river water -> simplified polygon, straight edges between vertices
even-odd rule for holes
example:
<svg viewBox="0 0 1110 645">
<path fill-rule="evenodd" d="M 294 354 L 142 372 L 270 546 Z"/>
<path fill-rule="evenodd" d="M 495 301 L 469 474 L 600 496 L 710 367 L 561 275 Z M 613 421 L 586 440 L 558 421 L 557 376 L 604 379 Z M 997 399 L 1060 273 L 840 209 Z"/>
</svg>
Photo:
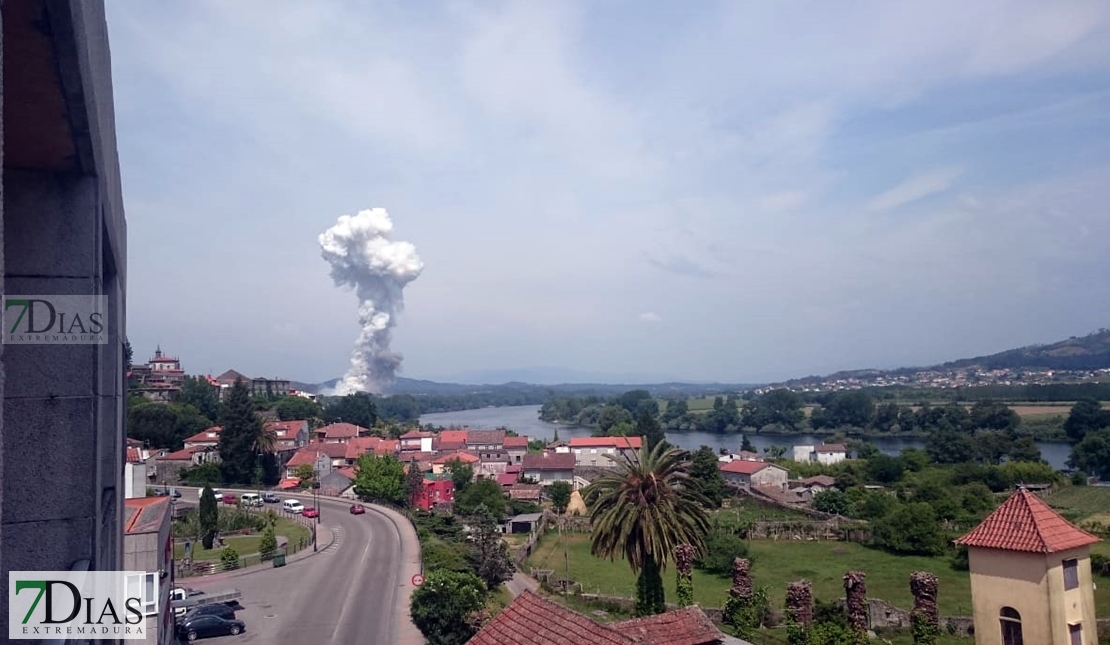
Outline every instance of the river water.
<svg viewBox="0 0 1110 645">
<path fill-rule="evenodd" d="M 467 427 L 471 429 L 487 429 L 505 427 L 533 439 L 552 440 L 556 431 L 560 439 L 591 436 L 593 429 L 546 422 L 538 419 L 539 405 L 474 409 L 452 412 L 425 414 L 420 417 L 420 423 L 448 427 Z M 699 432 L 675 433 L 667 434 L 668 441 L 688 450 L 695 450 L 703 444 L 718 450 L 723 447 L 732 452 L 739 452 L 741 439 L 739 435 L 722 435 Z M 772 444 L 789 448 L 794 445 L 821 444 L 823 437 L 806 435 L 749 434 L 747 439 L 761 452 Z M 885 453 L 896 455 L 906 448 L 913 447 L 921 448 L 925 444 L 917 438 L 897 437 L 875 437 L 867 439 Z M 1038 442 L 1043 458 L 1056 469 L 1063 469 L 1071 451 L 1071 444 L 1056 442 Z"/>
</svg>

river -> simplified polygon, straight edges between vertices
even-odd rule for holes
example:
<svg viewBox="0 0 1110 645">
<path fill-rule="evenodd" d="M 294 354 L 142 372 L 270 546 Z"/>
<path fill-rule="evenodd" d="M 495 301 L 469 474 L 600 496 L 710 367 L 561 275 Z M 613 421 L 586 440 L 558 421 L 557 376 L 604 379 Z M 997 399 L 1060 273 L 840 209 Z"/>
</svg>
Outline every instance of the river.
<svg viewBox="0 0 1110 645">
<path fill-rule="evenodd" d="M 467 427 L 473 429 L 488 429 L 505 427 L 533 439 L 552 440 L 557 429 L 560 439 L 591 436 L 592 428 L 550 423 L 539 420 L 539 405 L 474 409 L 452 412 L 425 414 L 420 417 L 420 423 L 448 427 Z M 669 441 L 687 450 L 695 450 L 702 445 L 707 445 L 716 450 L 724 448 L 732 452 L 739 452 L 741 439 L 739 435 L 722 435 L 699 432 L 673 433 L 666 435 Z M 783 446 L 789 448 L 794 445 L 821 444 L 823 437 L 810 435 L 748 434 L 748 440 L 761 452 L 767 447 L 774 445 Z M 1071 444 L 1059 442 L 1038 442 L 1042 456 L 1054 468 L 1063 470 L 1071 451 Z M 875 437 L 867 439 L 885 453 L 896 455 L 906 448 L 913 447 L 921 448 L 924 444 L 920 439 L 904 437 Z"/>
</svg>

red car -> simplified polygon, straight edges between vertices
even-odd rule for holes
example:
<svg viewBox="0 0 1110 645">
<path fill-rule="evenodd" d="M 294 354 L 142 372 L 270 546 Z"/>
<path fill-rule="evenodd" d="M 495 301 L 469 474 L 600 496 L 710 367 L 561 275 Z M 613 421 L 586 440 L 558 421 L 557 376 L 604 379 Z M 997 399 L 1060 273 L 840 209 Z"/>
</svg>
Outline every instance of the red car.
<svg viewBox="0 0 1110 645">
<path fill-rule="evenodd" d="M 222 497 L 222 503 L 229 505 L 237 505 L 237 499 L 235 495 L 226 493 Z"/>
<path fill-rule="evenodd" d="M 355 504 L 350 507 L 350 513 L 353 515 L 363 514 L 367 512 L 364 506 L 360 504 Z"/>
<path fill-rule="evenodd" d="M 310 518 L 314 518 L 319 516 L 319 511 L 314 507 L 308 507 L 303 510 L 302 515 L 304 517 Z"/>
</svg>

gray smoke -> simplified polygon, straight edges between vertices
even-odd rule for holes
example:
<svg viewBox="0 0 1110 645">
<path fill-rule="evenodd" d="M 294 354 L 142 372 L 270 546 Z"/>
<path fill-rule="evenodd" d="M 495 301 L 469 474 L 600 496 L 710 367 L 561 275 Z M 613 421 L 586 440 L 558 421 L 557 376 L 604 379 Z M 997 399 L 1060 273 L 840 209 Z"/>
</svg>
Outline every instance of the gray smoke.
<svg viewBox="0 0 1110 645">
<path fill-rule="evenodd" d="M 391 350 L 391 332 L 396 323 L 396 317 L 403 309 L 403 288 L 421 274 L 424 266 L 411 243 L 391 241 L 390 236 L 394 225 L 383 207 L 360 211 L 356 216 L 342 215 L 335 225 L 319 236 L 323 258 L 331 265 L 331 276 L 338 287 L 353 287 L 360 302 L 358 316 L 362 329 L 351 357 L 349 370 L 337 385 L 335 394 L 342 395 L 355 392 L 379 393 L 394 381 L 403 356 Z"/>
</svg>

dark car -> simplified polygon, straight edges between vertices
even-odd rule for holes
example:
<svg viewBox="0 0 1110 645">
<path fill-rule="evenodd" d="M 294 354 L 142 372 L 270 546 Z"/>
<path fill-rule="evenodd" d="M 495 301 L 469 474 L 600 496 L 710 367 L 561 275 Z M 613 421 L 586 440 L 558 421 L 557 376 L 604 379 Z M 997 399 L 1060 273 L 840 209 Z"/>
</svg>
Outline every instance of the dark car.
<svg viewBox="0 0 1110 645">
<path fill-rule="evenodd" d="M 211 615 L 203 615 L 181 622 L 178 627 L 179 635 L 189 641 L 194 641 L 199 638 L 224 635 L 228 634 L 237 635 L 245 630 L 245 624 L 239 620 L 230 620 Z"/>
<path fill-rule="evenodd" d="M 262 501 L 265 503 L 278 503 L 281 501 L 279 497 L 276 493 L 270 492 L 266 492 L 262 494 Z"/>
<path fill-rule="evenodd" d="M 360 504 L 355 504 L 350 507 L 350 512 L 352 515 L 363 514 L 367 512 L 364 506 Z"/>
<path fill-rule="evenodd" d="M 235 620 L 236 616 L 234 610 L 226 604 L 222 603 L 213 603 L 195 607 L 190 610 L 178 621 L 184 624 L 199 616 L 215 616 L 227 620 Z"/>
</svg>

